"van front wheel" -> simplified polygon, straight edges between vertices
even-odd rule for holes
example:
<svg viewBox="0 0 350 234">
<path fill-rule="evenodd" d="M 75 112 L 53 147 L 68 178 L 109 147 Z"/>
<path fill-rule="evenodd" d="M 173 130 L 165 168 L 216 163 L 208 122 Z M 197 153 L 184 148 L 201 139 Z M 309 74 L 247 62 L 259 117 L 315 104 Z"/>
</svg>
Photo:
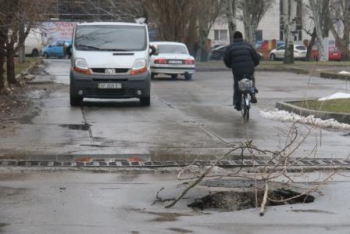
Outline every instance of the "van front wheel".
<svg viewBox="0 0 350 234">
<path fill-rule="evenodd" d="M 150 97 L 149 96 L 147 97 L 142 97 L 140 98 L 140 102 L 142 106 L 150 106 Z"/>
<path fill-rule="evenodd" d="M 83 97 L 81 96 L 76 95 L 75 92 L 74 86 L 74 82 L 71 77 L 70 82 L 70 104 L 72 107 L 75 106 L 80 106 L 81 102 L 83 101 Z"/>
<path fill-rule="evenodd" d="M 70 96 L 70 104 L 72 107 L 75 106 L 80 106 L 81 103 L 83 99 L 80 97 L 75 96 L 71 95 Z"/>
</svg>

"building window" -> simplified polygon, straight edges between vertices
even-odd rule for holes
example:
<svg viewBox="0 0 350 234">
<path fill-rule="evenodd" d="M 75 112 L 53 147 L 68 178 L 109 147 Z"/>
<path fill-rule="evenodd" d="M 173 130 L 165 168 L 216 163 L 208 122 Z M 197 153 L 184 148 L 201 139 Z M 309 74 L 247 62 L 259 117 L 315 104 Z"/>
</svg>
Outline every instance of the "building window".
<svg viewBox="0 0 350 234">
<path fill-rule="evenodd" d="M 256 41 L 262 41 L 263 39 L 263 31 L 261 30 L 257 30 L 255 34 L 256 38 L 255 37 Z"/>
<path fill-rule="evenodd" d="M 227 30 L 214 30 L 214 40 L 227 40 Z"/>
</svg>

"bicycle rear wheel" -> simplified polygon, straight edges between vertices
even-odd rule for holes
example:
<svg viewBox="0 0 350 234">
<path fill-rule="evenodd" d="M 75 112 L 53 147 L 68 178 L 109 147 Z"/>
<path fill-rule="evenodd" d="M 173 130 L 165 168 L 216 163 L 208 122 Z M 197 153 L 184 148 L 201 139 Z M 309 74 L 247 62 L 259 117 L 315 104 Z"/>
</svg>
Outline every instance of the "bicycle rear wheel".
<svg viewBox="0 0 350 234">
<path fill-rule="evenodd" d="M 248 95 L 246 94 L 242 94 L 241 105 L 242 109 L 242 113 L 243 119 L 246 123 L 249 119 L 249 117 L 250 103 L 248 99 Z"/>
<path fill-rule="evenodd" d="M 242 109 L 243 113 L 243 118 L 245 122 L 249 121 L 249 108 L 244 107 L 246 108 Z"/>
</svg>

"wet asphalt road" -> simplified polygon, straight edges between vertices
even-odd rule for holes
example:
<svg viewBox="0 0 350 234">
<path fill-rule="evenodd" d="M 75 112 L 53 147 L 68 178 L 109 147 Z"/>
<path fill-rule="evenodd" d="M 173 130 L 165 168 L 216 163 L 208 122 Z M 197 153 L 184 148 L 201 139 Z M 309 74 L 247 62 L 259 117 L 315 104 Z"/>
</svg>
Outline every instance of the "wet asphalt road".
<svg viewBox="0 0 350 234">
<path fill-rule="evenodd" d="M 254 208 L 231 212 L 224 212 L 213 209 L 195 211 L 186 206 L 196 199 L 208 194 L 208 190 L 204 187 L 197 187 L 193 189 L 175 206 L 165 210 L 163 202 L 155 202 L 157 194 L 161 199 L 172 198 L 181 193 L 186 185 L 176 181 L 176 174 L 166 173 L 120 173 L 56 172 L 24 171 L 0 168 L 0 233 L 9 234 L 102 234 L 165 234 L 188 233 L 209 234 L 213 233 L 228 234 L 236 233 L 243 234 L 335 234 L 348 234 L 350 226 L 348 221 L 350 209 L 348 199 L 350 192 L 350 185 L 348 178 L 338 175 L 333 180 L 328 186 L 322 189 L 322 193 L 315 193 L 316 202 L 307 204 L 292 204 L 274 207 L 268 207 L 264 217 L 260 217 L 258 209 Z M 313 181 L 322 175 L 318 173 L 309 176 L 304 173 L 301 179 Z"/>
<path fill-rule="evenodd" d="M 1 159 L 9 156 L 35 160 L 70 160 L 83 157 L 127 158 L 140 157 L 146 160 L 175 160 L 218 156 L 227 151 L 230 146 L 249 139 L 262 149 L 276 149 L 284 142 L 283 134 L 287 132 L 291 124 L 262 118 L 260 112 L 266 110 L 273 110 L 276 102 L 320 97 L 346 91 L 346 81 L 328 80 L 296 74 L 262 72 L 257 74 L 260 92 L 258 104 L 252 108 L 251 119 L 248 124 L 244 124 L 240 114 L 232 109 L 232 80 L 230 72 L 197 72 L 191 82 L 158 78 L 152 82 L 152 102 L 150 107 L 141 107 L 137 100 L 109 101 L 87 100 L 81 108 L 69 107 L 68 78 L 69 60 L 47 60 L 46 72 L 38 75 L 35 81 L 55 81 L 54 85 L 46 83 L 38 85 L 39 89 L 30 95 L 35 107 L 23 115 L 13 131 L 0 135 Z M 128 171 L 106 169 L 101 173 L 76 168 L 71 170 L 52 168 L 41 170 L 34 168 L 0 167 L 0 233 L 21 234 L 33 233 L 37 234 L 58 233 L 62 234 L 95 233 L 198 233 L 205 234 L 210 233 L 299 234 L 326 234 L 331 233 L 344 234 L 349 232 L 348 218 L 350 209 L 348 203 L 350 185 L 345 173 L 337 175 L 321 193 L 316 193 L 316 202 L 311 204 L 297 204 L 268 208 L 265 217 L 259 217 L 257 208 L 233 212 L 218 212 L 214 210 L 194 211 L 186 205 L 209 192 L 202 187 L 195 188 L 173 208 L 165 209 L 162 203 L 154 203 L 157 193 L 164 188 L 159 195 L 163 198 L 174 197 L 182 192 L 185 185 L 180 185 L 175 173 L 164 173 L 163 169 L 151 171 L 137 169 Z M 346 158 L 350 152 L 345 130 L 318 130 L 313 132 L 297 152 L 296 156 L 308 154 L 317 147 L 317 157 Z M 307 183 L 322 178 L 320 171 L 311 175 L 304 173 L 296 179 Z M 301 126 L 301 134 L 306 130 Z"/>
<path fill-rule="evenodd" d="M 158 77 L 152 81 L 151 107 L 141 107 L 138 100 L 101 100 L 91 99 L 85 100 L 82 107 L 69 107 L 69 60 L 51 59 L 46 61 L 45 72 L 36 75 L 35 82 L 44 81 L 54 81 L 55 85 L 43 84 L 38 86 L 42 88 L 30 95 L 35 107 L 32 111 L 22 116 L 15 132 L 0 138 L 1 156 L 5 157 L 10 155 L 35 160 L 71 160 L 82 156 L 111 158 L 124 158 L 137 157 L 146 160 L 190 160 L 196 157 L 203 159 L 220 156 L 232 146 L 249 139 L 262 149 L 277 150 L 285 141 L 284 135 L 290 127 L 291 123 L 261 118 L 260 111 L 274 110 L 276 102 L 294 100 L 319 98 L 339 92 L 347 92 L 346 81 L 330 80 L 304 75 L 289 73 L 257 72 L 256 76 L 259 90 L 257 105 L 253 106 L 249 123 L 244 124 L 240 112 L 235 111 L 232 106 L 232 76 L 230 71 L 212 72 L 196 72 L 192 81 L 186 81 L 182 78 L 171 80 L 167 77 Z M 319 157 L 346 157 L 350 149 L 348 143 L 349 139 L 344 131 L 322 130 L 314 131 L 295 156 L 303 156 L 317 148 Z M 300 132 L 304 132 L 305 128 L 301 127 Z"/>
</svg>

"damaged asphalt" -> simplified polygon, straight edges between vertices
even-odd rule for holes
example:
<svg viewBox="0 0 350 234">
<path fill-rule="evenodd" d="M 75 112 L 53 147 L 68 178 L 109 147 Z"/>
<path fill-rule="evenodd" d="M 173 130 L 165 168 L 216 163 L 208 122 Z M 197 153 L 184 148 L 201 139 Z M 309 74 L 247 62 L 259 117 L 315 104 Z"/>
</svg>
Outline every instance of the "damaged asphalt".
<svg viewBox="0 0 350 234">
<path fill-rule="evenodd" d="M 220 192 L 252 190 L 257 186 L 261 188 L 261 182 L 243 181 L 234 176 L 243 177 L 253 174 L 248 169 L 215 167 L 210 177 L 192 190 L 172 208 L 166 209 L 169 200 L 180 195 L 189 184 L 191 180 L 182 177 L 195 179 L 208 165 L 193 165 L 181 175 L 182 181 L 177 180 L 182 166 L 173 168 L 162 167 L 157 169 L 142 168 L 122 169 L 75 167 L 70 169 L 55 167 L 51 169 L 26 166 L 0 166 L 0 233 L 34 233 L 38 234 L 55 233 L 130 233 L 134 234 L 149 233 L 210 233 L 275 234 L 279 233 L 292 234 L 326 234 L 330 233 L 347 234 L 350 227 L 348 220 L 350 216 L 350 207 L 347 199 L 350 194 L 350 186 L 348 168 L 336 170 L 332 167 L 327 167 L 308 173 L 299 170 L 288 175 L 293 176 L 294 186 L 301 192 L 309 191 L 315 184 L 320 188 L 310 193 L 315 199 L 312 203 L 285 204 L 281 206 L 268 206 L 263 217 L 259 217 L 259 207 L 232 211 L 213 207 L 202 209 L 187 207 L 200 198 Z M 34 148 L 34 141 L 43 139 L 48 132 L 44 128 L 54 131 L 58 141 L 62 130 L 64 136 L 79 136 L 81 145 L 91 145 L 91 138 L 87 138 L 86 133 L 90 128 L 78 119 L 72 125 L 57 120 L 58 126 L 45 122 L 45 116 L 50 118 L 61 113 L 60 119 L 69 119 L 79 114 L 81 109 L 74 109 L 71 116 L 55 102 L 50 102 L 58 111 L 53 108 L 43 114 L 38 112 L 22 121 L 26 124 L 31 123 L 39 125 L 34 130 L 43 135 L 33 135 L 33 141 L 28 143 L 22 138 L 17 139 L 19 144 L 14 141 L 6 143 L 18 147 L 22 142 L 39 151 L 44 155 L 30 155 L 31 159 L 48 157 L 54 161 L 59 158 L 64 161 L 65 157 L 76 162 L 90 163 L 92 159 L 81 154 L 68 156 L 63 154 L 45 155 L 46 149 L 42 146 L 52 144 L 58 153 L 66 147 L 62 142 L 51 142 L 48 138 L 41 147 Z M 166 151 L 160 151 L 153 154 L 132 153 L 134 163 L 140 163 L 139 159 L 143 157 L 147 159 L 161 159 L 161 153 Z M 225 108 L 220 120 L 226 124 L 226 118 L 238 125 L 240 118 Z M 89 109 L 87 116 L 88 123 L 95 124 L 98 119 L 95 115 L 99 105 L 93 104 Z M 97 151 L 105 149 L 98 141 L 99 132 L 92 128 L 93 144 L 101 146 L 92 148 Z M 179 110 L 178 106 L 171 103 L 177 103 L 173 100 L 169 102 L 156 102 L 155 107 L 163 111 L 164 105 L 172 105 L 174 110 Z M 200 121 L 194 118 L 185 118 L 185 128 L 195 129 L 191 121 Z M 210 112 L 199 119 L 204 123 L 209 119 L 215 119 L 215 115 Z M 184 117 L 173 110 L 174 120 L 164 112 L 165 116 L 173 121 Z M 179 145 L 169 144 L 174 149 L 184 150 L 184 144 L 179 140 Z M 334 157 L 332 148 L 328 146 L 325 156 Z M 56 93 L 53 98 L 64 103 L 66 99 Z M 275 181 L 283 184 L 288 180 L 283 176 Z M 257 144 L 270 146 L 267 138 L 263 140 Z M 227 133 L 222 139 L 230 141 L 231 133 Z M 334 173 L 331 180 L 324 184 L 325 178 Z M 207 150 L 209 154 L 219 150 L 214 147 Z M 210 127 L 217 132 L 221 129 L 215 125 Z M 323 137 L 328 140 L 333 136 L 325 133 Z M 260 129 L 260 131 L 272 131 L 274 124 L 268 129 Z M 101 110 L 108 115 L 108 106 Z M 258 125 L 253 118 L 251 127 Z M 122 116 L 113 112 L 113 118 Z M 213 110 L 222 111 L 209 106 L 205 107 Z M 109 126 L 99 125 L 104 129 Z M 222 198 L 223 203 L 229 198 Z M 180 103 L 188 101 L 180 99 Z M 110 145 L 115 147 L 111 139 Z M 345 140 L 338 144 L 344 145 Z M 225 104 L 230 105 L 230 99 Z M 197 112 L 190 112 L 193 116 Z M 200 96 L 193 99 L 204 98 Z M 127 113 L 129 107 L 124 109 Z M 256 111 L 253 116 L 258 116 Z M 57 78 L 65 80 L 61 76 Z M 190 137 L 196 137 L 198 133 Z M 226 177 L 229 173 L 232 177 Z"/>
</svg>

